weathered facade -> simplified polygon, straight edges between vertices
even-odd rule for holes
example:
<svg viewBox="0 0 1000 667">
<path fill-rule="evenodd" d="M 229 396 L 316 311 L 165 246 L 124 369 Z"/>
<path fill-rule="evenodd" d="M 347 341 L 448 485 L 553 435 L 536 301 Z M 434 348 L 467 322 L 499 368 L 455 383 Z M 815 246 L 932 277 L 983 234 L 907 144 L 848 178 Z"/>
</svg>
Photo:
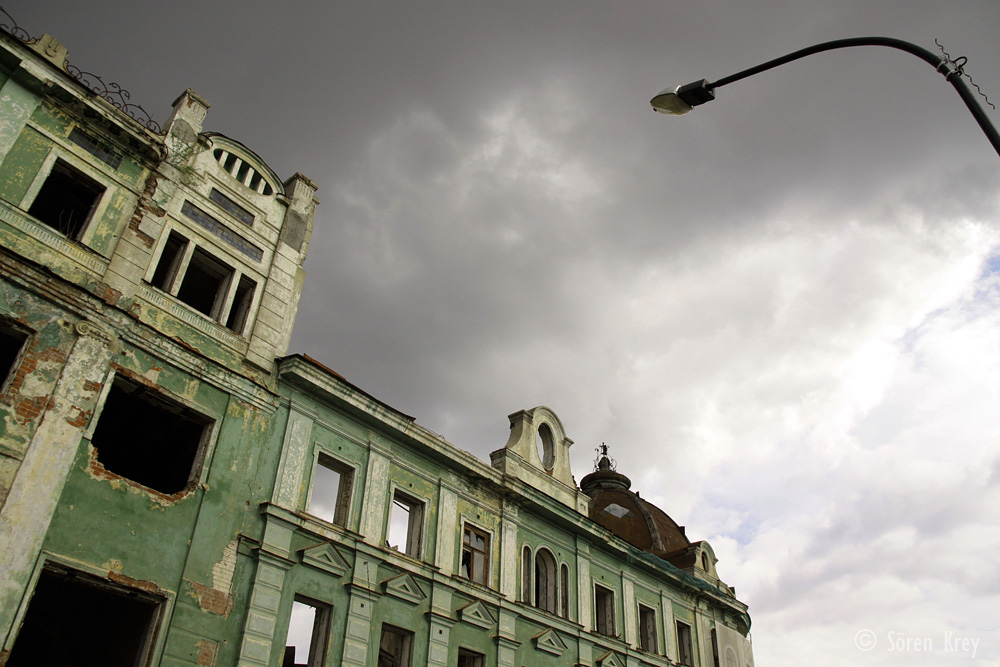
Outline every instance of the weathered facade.
<svg viewBox="0 0 1000 667">
<path fill-rule="evenodd" d="M 289 627 L 295 607 L 306 612 L 314 630 L 308 656 L 300 643 L 296 664 L 485 666 L 556 665 L 631 666 L 646 665 L 753 666 L 747 609 L 717 577 L 714 552 L 706 542 L 691 543 L 667 515 L 630 491 L 628 478 L 612 469 L 607 457 L 577 486 L 569 469 L 569 440 L 558 417 L 545 406 L 510 414 L 510 436 L 487 465 L 358 389 L 307 356 L 291 356 L 279 363 L 281 405 L 288 410 L 280 448 L 281 460 L 271 502 L 261 507 L 265 525 L 239 665 L 280 664 L 285 647 L 283 629 Z"/>
<path fill-rule="evenodd" d="M 235 641 L 227 641 L 238 620 L 239 553 L 261 528 L 254 509 L 269 498 L 277 457 L 268 449 L 278 404 L 274 388 L 274 358 L 285 353 L 300 291 L 315 205 L 314 184 L 298 173 L 282 183 L 250 149 L 221 135 L 201 132 L 208 104 L 189 90 L 179 97 L 162 132 L 144 126 L 68 74 L 65 49 L 49 36 L 26 41 L 0 33 L 0 334 L 3 359 L 0 401 L 0 664 L 61 664 L 76 650 L 103 664 L 231 664 Z"/>
<path fill-rule="evenodd" d="M 282 182 L 250 148 L 203 127 L 209 104 L 189 90 L 179 97 L 163 130 L 144 126 L 70 75 L 63 47 L 47 35 L 33 41 L 0 33 L 0 473 L 0 664 L 69 664 L 80 658 L 107 665 L 308 665 L 508 667 L 530 665 L 753 667 L 747 608 L 717 576 L 713 551 L 636 494 L 606 458 L 577 485 L 570 469 L 569 440 L 558 417 L 545 406 L 513 413 L 507 442 L 485 463 L 420 426 L 307 356 L 286 356 L 316 204 L 314 183 L 298 174 Z"/>
</svg>

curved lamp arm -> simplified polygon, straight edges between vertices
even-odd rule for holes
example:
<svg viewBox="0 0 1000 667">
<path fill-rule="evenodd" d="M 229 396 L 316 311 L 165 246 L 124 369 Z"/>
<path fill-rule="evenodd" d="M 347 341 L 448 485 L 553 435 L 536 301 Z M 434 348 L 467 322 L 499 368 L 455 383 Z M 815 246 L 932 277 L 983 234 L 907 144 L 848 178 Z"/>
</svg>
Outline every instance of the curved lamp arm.
<svg viewBox="0 0 1000 667">
<path fill-rule="evenodd" d="M 1000 154 L 1000 135 L 978 103 L 973 93 L 961 78 L 961 69 L 948 59 L 939 56 L 917 45 L 898 39 L 882 37 L 862 37 L 830 41 L 808 47 L 712 82 L 702 80 L 672 89 L 664 90 L 650 101 L 655 111 L 671 115 L 683 115 L 694 107 L 714 99 L 715 89 L 816 53 L 838 49 L 862 46 L 882 46 L 898 49 L 916 56 L 930 64 L 948 80 L 959 94 L 998 154 Z"/>
</svg>

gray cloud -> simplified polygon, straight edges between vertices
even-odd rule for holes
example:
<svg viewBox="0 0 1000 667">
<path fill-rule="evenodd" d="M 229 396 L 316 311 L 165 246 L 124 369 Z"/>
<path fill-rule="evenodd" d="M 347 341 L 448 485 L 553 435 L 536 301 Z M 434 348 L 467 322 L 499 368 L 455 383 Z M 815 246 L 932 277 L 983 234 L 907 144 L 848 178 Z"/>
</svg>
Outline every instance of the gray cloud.
<svg viewBox="0 0 1000 667">
<path fill-rule="evenodd" d="M 714 79 L 819 41 L 873 33 L 906 38 L 934 51 L 937 37 L 994 100 L 1000 97 L 999 5 L 991 0 L 945 3 L 923 1 L 575 2 L 179 3 L 155 10 L 118 3 L 16 2 L 5 6 L 30 33 L 52 32 L 69 47 L 71 62 L 121 84 L 162 121 L 175 95 L 190 86 L 213 103 L 206 125 L 248 143 L 283 177 L 300 170 L 319 183 L 321 200 L 293 345 L 482 459 L 507 440 L 507 413 L 544 403 L 558 412 L 573 439 L 576 478 L 589 471 L 595 446 L 606 440 L 635 488 L 717 549 L 721 574 L 751 605 L 759 664 L 877 664 L 977 664 L 964 655 L 887 652 L 884 634 L 962 632 L 982 638 L 978 664 L 988 664 L 1000 646 L 993 618 L 1000 598 L 995 407 L 999 392 L 997 254 L 1000 249 L 998 158 L 952 90 L 933 69 L 909 55 L 873 48 L 823 54 L 718 90 L 718 99 L 677 120 L 654 115 L 646 102 L 658 90 L 704 77 Z M 868 655 L 855 651 L 854 634 L 866 626 L 879 633 L 883 645 Z"/>
</svg>

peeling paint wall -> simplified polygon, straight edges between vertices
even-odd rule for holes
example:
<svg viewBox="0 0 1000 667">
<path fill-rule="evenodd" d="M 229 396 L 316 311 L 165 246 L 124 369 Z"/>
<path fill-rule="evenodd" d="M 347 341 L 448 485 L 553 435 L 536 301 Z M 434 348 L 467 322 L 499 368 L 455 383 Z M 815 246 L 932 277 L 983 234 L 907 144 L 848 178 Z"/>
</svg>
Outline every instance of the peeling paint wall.
<svg viewBox="0 0 1000 667">
<path fill-rule="evenodd" d="M 150 664 L 195 665 L 234 664 L 256 565 L 251 555 L 266 536 L 257 509 L 272 498 L 286 416 L 277 413 L 272 359 L 285 351 L 297 304 L 315 204 L 315 185 L 298 174 L 283 184 L 252 151 L 220 135 L 200 133 L 207 104 L 188 90 L 162 136 L 147 130 L 81 86 L 17 39 L 0 33 L 1 62 L 20 64 L 0 71 L 0 318 L 27 338 L 0 393 L 0 631 L 0 665 L 16 650 L 19 627 L 32 618 L 31 591 L 46 567 L 70 568 L 108 588 L 144 595 L 155 602 L 157 621 L 147 651 Z M 122 387 L 139 387 L 158 414 L 184 410 L 205 424 L 184 489 L 166 494 L 135 480 L 129 468 L 103 458 L 94 436 L 107 401 Z M 244 275 L 255 284 L 242 331 L 226 328 L 235 286 L 225 295 L 218 313 L 201 313 L 172 291 L 151 284 L 166 232 L 178 232 L 234 270 L 232 286 Z M 30 212 L 58 163 L 101 187 L 93 214 L 70 236 Z M 240 151 L 276 188 L 265 196 L 227 174 L 213 153 L 220 145 Z M 217 224 L 210 229 L 181 212 L 186 201 L 210 212 Z M 261 304 L 282 323 L 272 332 L 259 325 Z M 118 436 L 141 449 L 150 439 L 142 431 Z M 232 216 L 243 206 L 255 216 L 250 225 Z M 293 230 L 283 232 L 290 210 Z"/>
</svg>

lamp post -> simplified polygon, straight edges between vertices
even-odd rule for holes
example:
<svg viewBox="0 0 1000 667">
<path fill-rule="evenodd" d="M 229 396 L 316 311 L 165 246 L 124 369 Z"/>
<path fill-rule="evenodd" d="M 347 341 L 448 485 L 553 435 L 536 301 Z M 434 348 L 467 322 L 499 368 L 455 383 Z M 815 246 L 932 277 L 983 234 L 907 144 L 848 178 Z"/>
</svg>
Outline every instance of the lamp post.
<svg viewBox="0 0 1000 667">
<path fill-rule="evenodd" d="M 666 89 L 651 99 L 650 103 L 655 111 L 669 115 L 682 115 L 688 113 L 692 108 L 715 99 L 715 89 L 807 56 L 826 51 L 859 46 L 882 46 L 902 50 L 918 57 L 930 64 L 949 81 L 959 94 L 998 154 L 1000 154 L 1000 135 L 978 103 L 975 96 L 962 79 L 964 58 L 959 59 L 960 63 L 937 55 L 917 45 L 898 39 L 882 37 L 862 37 L 830 41 L 808 47 L 712 82 L 703 79 L 672 89 Z"/>
</svg>

